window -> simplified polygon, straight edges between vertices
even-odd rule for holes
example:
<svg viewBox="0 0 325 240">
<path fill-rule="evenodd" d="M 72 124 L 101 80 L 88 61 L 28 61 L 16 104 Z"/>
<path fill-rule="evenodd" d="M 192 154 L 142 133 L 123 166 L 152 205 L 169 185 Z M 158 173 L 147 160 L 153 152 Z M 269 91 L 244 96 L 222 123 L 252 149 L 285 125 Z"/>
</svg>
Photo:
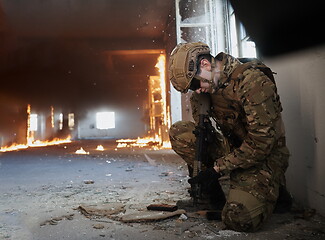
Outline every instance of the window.
<svg viewBox="0 0 325 240">
<path fill-rule="evenodd" d="M 60 113 L 59 116 L 59 130 L 62 130 L 63 128 L 63 113 Z"/>
<path fill-rule="evenodd" d="M 74 113 L 69 113 L 68 116 L 68 125 L 70 130 L 72 130 L 73 129 L 75 124 L 74 119 Z"/>
<path fill-rule="evenodd" d="M 253 42 L 247 34 L 245 29 L 243 25 L 236 18 L 236 16 L 232 7 L 228 1 L 227 7 L 228 9 L 228 32 L 229 30 L 228 39 L 228 47 L 230 51 L 230 54 L 235 57 L 243 57 L 254 58 L 257 56 L 256 51 L 255 43 Z"/>
<path fill-rule="evenodd" d="M 251 41 L 250 37 L 248 36 L 244 27 L 240 22 L 239 29 L 240 33 L 241 51 L 241 57 L 248 57 L 255 58 L 256 56 L 256 49 L 255 42 Z"/>
<path fill-rule="evenodd" d="M 96 117 L 96 128 L 99 129 L 110 129 L 115 128 L 115 112 L 97 112 Z"/>
<path fill-rule="evenodd" d="M 30 131 L 37 131 L 38 127 L 38 115 L 36 114 L 30 114 Z"/>
<path fill-rule="evenodd" d="M 213 53 L 215 52 L 215 32 L 214 23 L 213 0 L 203 0 L 199 1 L 187 0 L 175 0 L 176 8 L 176 18 L 177 40 L 178 43 L 191 42 L 195 42 L 200 41 L 205 43 L 209 45 Z"/>
</svg>

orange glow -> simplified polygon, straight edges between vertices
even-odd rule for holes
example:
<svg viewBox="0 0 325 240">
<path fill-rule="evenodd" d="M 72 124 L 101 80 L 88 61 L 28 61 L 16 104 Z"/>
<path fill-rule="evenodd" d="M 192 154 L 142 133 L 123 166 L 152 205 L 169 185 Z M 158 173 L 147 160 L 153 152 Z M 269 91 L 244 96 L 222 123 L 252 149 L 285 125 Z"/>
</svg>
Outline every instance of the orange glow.
<svg viewBox="0 0 325 240">
<path fill-rule="evenodd" d="M 31 107 L 29 103 L 27 106 L 27 138 L 26 136 L 27 140 L 27 145 L 29 145 L 33 143 L 34 139 L 34 133 L 35 132 L 31 131 Z"/>
<path fill-rule="evenodd" d="M 166 142 L 162 142 L 158 135 L 154 136 L 156 137 L 148 137 L 142 138 L 138 137 L 137 139 L 120 139 L 116 141 L 118 143 L 117 148 L 134 147 L 144 148 L 145 147 L 150 147 L 154 149 L 155 150 L 162 149 L 171 148 L 170 142 L 164 141 Z"/>
<path fill-rule="evenodd" d="M 10 146 L 6 147 L 2 147 L 0 148 L 0 152 L 4 152 L 15 151 L 23 149 L 26 149 L 30 147 L 41 147 L 48 146 L 57 145 L 65 143 L 71 143 L 71 138 L 70 136 L 65 139 L 54 138 L 53 140 L 49 141 L 44 141 L 36 140 L 30 143 L 26 144 L 13 144 Z"/>
<path fill-rule="evenodd" d="M 104 147 L 102 145 L 98 145 L 96 149 L 98 151 L 104 151 Z"/>
<path fill-rule="evenodd" d="M 122 139 L 115 141 L 118 143 L 117 148 L 130 147 L 150 147 L 156 150 L 156 149 L 171 148 L 171 145 L 168 136 L 168 130 L 170 126 L 169 107 L 167 106 L 166 85 L 166 78 L 165 74 L 166 70 L 166 58 L 165 54 L 160 54 L 158 58 L 155 66 L 158 70 L 160 76 L 150 76 L 149 81 L 149 109 L 150 129 L 148 133 L 148 137 L 133 139 Z"/>
<path fill-rule="evenodd" d="M 54 118 L 54 108 L 55 107 L 51 106 L 51 127 L 54 128 L 55 127 Z"/>
<path fill-rule="evenodd" d="M 136 139 L 120 139 L 116 141 L 118 143 L 117 148 L 132 147 L 141 147 L 139 148 L 146 147 L 151 147 L 149 146 L 156 148 L 160 145 L 161 145 L 161 140 L 157 134 L 154 138 L 152 137 L 141 138 L 139 137 Z"/>
<path fill-rule="evenodd" d="M 164 54 L 160 54 L 159 58 L 158 56 L 158 61 L 156 65 L 154 66 L 159 69 L 158 70 L 160 74 L 160 91 L 162 98 L 162 114 L 161 112 L 164 126 L 165 125 L 169 125 L 167 123 L 167 117 L 166 98 L 166 87 L 165 74 L 165 70 L 166 58 Z"/>
<path fill-rule="evenodd" d="M 80 149 L 76 150 L 76 152 L 74 153 L 79 154 L 85 154 L 85 155 L 90 153 L 88 152 L 87 152 L 81 147 Z"/>
<path fill-rule="evenodd" d="M 15 143 L 9 146 L 2 147 L 0 148 L 0 152 L 7 152 L 20 150 L 25 149 L 32 147 L 40 147 L 56 145 L 67 143 L 71 143 L 71 135 L 64 139 L 56 138 L 52 140 L 47 140 L 43 141 L 34 139 L 34 131 L 31 130 L 31 107 L 29 103 L 27 106 L 27 121 L 26 144 L 17 144 Z"/>
</svg>

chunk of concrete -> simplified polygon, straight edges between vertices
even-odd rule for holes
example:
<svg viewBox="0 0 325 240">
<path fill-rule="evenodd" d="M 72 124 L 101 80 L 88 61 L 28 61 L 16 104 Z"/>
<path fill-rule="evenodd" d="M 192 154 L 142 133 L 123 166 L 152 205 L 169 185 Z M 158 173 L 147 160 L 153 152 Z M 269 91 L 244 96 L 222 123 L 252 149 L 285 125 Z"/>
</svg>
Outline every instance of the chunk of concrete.
<svg viewBox="0 0 325 240">
<path fill-rule="evenodd" d="M 158 211 L 143 211 L 135 212 L 128 214 L 124 214 L 120 219 L 120 221 L 127 223 L 132 222 L 148 222 L 161 220 L 175 216 L 178 216 L 186 213 L 186 211 L 182 209 L 172 212 Z"/>
<path fill-rule="evenodd" d="M 106 204 L 89 205 L 91 206 L 81 205 L 78 208 L 78 209 L 82 214 L 88 217 L 92 216 L 109 217 L 112 215 L 122 212 L 124 209 L 125 205 L 121 203 L 104 203 Z"/>
</svg>

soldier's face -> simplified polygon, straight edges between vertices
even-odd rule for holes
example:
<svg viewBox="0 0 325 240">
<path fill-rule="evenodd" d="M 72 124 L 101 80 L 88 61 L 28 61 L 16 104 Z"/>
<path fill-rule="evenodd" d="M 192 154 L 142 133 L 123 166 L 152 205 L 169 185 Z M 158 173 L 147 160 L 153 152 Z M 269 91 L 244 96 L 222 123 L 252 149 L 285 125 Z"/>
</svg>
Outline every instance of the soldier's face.
<svg viewBox="0 0 325 240">
<path fill-rule="evenodd" d="M 202 59 L 200 65 L 200 71 L 201 69 L 199 76 L 210 81 L 213 80 L 214 76 L 215 75 L 211 72 L 213 71 L 211 63 L 207 60 L 206 59 Z M 200 83 L 200 88 L 199 88 L 196 90 L 194 90 L 198 93 L 204 92 L 205 93 L 213 93 L 214 91 L 212 84 L 208 82 L 205 82 L 201 80 Z"/>
<path fill-rule="evenodd" d="M 208 80 L 212 80 L 212 76 L 211 72 L 212 68 L 211 64 L 208 60 L 204 59 L 202 59 L 200 65 L 200 71 L 201 69 L 199 76 L 203 78 Z"/>
<path fill-rule="evenodd" d="M 205 93 L 212 92 L 213 89 L 212 88 L 211 84 L 207 82 L 200 81 L 200 88 L 194 91 L 198 92 L 196 93 L 201 93 L 201 92 Z"/>
</svg>

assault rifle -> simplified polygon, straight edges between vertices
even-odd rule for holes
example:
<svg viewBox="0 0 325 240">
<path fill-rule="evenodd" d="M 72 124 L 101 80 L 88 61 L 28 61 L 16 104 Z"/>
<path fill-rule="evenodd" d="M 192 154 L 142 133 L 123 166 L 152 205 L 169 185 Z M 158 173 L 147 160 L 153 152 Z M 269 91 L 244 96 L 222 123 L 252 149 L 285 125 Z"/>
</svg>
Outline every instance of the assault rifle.
<svg viewBox="0 0 325 240">
<path fill-rule="evenodd" d="M 199 93 L 199 121 L 198 125 L 194 131 L 196 138 L 196 147 L 195 158 L 193 166 L 193 177 L 197 176 L 201 170 L 203 162 L 208 168 L 208 158 L 207 149 L 211 128 L 214 129 L 209 118 L 208 112 L 210 109 L 210 98 L 208 94 L 204 93 Z M 202 190 L 200 184 L 196 183 L 191 185 L 191 194 L 193 201 L 193 205 L 196 206 L 198 201 L 201 197 Z"/>
</svg>

